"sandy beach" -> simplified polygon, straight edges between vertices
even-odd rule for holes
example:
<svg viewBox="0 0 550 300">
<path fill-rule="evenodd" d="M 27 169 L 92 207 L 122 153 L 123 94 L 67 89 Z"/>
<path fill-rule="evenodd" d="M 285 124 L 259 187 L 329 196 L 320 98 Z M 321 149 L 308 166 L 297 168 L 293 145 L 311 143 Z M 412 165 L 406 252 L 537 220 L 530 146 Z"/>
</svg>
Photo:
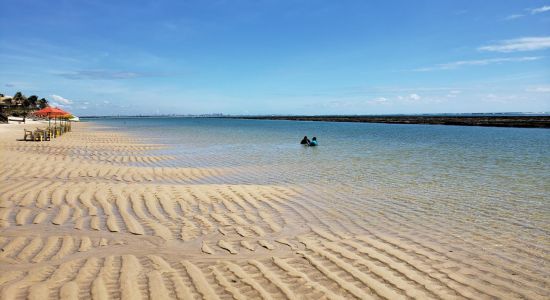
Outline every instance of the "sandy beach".
<svg viewBox="0 0 550 300">
<path fill-rule="evenodd" d="M 173 160 L 171 155 L 154 155 L 151 151 L 169 146 L 90 123 L 74 124 L 73 131 L 49 142 L 21 142 L 23 128 L 31 125 L 0 125 L 0 299 L 319 299 L 548 299 L 548 248 L 510 243 L 502 233 L 481 236 L 469 235 L 471 228 L 465 227 L 462 235 L 451 234 L 435 221 L 427 222 L 414 212 L 400 215 L 399 205 L 393 217 L 382 213 L 383 200 L 365 205 L 340 199 L 315 196 L 316 190 L 301 185 L 225 184 L 223 177 L 246 169 L 165 167 L 162 162 Z M 381 191 L 366 191 L 377 198 Z"/>
</svg>

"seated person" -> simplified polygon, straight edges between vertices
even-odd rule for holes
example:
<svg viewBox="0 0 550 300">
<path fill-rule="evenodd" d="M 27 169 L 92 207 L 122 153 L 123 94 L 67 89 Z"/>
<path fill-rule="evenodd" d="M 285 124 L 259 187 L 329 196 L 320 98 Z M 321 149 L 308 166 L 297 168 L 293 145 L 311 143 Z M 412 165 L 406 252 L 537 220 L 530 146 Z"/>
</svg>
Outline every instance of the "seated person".
<svg viewBox="0 0 550 300">
<path fill-rule="evenodd" d="M 318 144 L 316 137 L 313 137 L 311 141 L 309 142 L 309 146 L 317 146 Z"/>
<path fill-rule="evenodd" d="M 303 136 L 305 137 L 301 140 L 300 144 L 305 145 L 309 145 L 310 141 L 307 137 L 308 136 Z"/>
</svg>

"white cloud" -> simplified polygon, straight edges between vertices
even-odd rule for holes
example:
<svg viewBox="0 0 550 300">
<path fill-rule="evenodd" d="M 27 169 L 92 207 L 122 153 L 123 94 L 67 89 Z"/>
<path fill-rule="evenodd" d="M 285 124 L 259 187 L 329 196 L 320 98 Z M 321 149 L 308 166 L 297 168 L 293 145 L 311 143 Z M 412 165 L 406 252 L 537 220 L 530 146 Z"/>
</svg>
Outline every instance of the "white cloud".
<svg viewBox="0 0 550 300">
<path fill-rule="evenodd" d="M 522 99 L 522 97 L 513 94 L 501 95 L 495 95 L 497 94 L 490 93 L 480 97 L 483 102 L 493 103 L 506 104 L 515 102 Z"/>
<path fill-rule="evenodd" d="M 448 92 L 446 96 L 448 98 L 455 98 L 461 94 L 461 91 L 459 90 L 452 90 Z"/>
<path fill-rule="evenodd" d="M 379 97 L 371 100 L 366 101 L 367 104 L 385 104 L 389 103 L 387 98 L 383 97 Z"/>
<path fill-rule="evenodd" d="M 354 106 L 356 103 L 352 101 L 346 100 L 332 100 L 334 101 L 329 101 L 329 102 L 324 104 L 324 106 L 328 107 L 337 108 Z"/>
<path fill-rule="evenodd" d="M 70 100 L 58 95 L 51 95 L 51 98 L 58 103 L 66 105 L 71 104 L 74 102 Z"/>
<path fill-rule="evenodd" d="M 414 71 L 424 72 L 428 71 L 456 69 L 463 66 L 473 66 L 486 65 L 507 62 L 517 62 L 532 61 L 541 59 L 543 57 L 509 57 L 505 58 L 498 58 L 475 60 L 468 60 L 452 62 L 451 63 L 439 64 L 433 67 L 430 67 L 417 69 Z"/>
<path fill-rule="evenodd" d="M 407 97 L 411 100 L 417 101 L 421 99 L 421 97 L 417 94 L 413 93 L 415 94 L 411 94 Z"/>
<path fill-rule="evenodd" d="M 533 15 L 550 11 L 550 6 L 546 5 L 541 7 L 532 9 L 525 9 L 525 11 L 532 15 Z M 503 18 L 506 20 L 514 20 L 525 17 L 527 16 L 524 14 L 513 14 Z"/>
<path fill-rule="evenodd" d="M 81 71 L 58 73 L 57 75 L 68 79 L 75 80 L 103 80 L 126 79 L 132 79 L 142 77 L 156 76 L 154 74 L 142 73 L 138 72 L 122 71 L 98 70 L 81 70 Z"/>
<path fill-rule="evenodd" d="M 529 51 L 542 50 L 550 48 L 550 37 L 525 37 L 521 38 L 500 41 L 496 44 L 480 47 L 477 49 L 482 51 L 501 52 L 509 53 L 507 52 Z"/>
<path fill-rule="evenodd" d="M 512 14 L 514 15 L 510 15 L 505 18 L 505 20 L 513 20 L 524 17 L 526 15 L 520 14 Z"/>
<path fill-rule="evenodd" d="M 550 86 L 540 86 L 536 87 L 531 87 L 525 90 L 528 92 L 545 93 L 550 93 Z"/>
<path fill-rule="evenodd" d="M 541 7 L 533 9 L 530 10 L 531 14 L 536 14 L 545 12 L 550 11 L 550 6 L 548 6 L 546 5 Z"/>
</svg>

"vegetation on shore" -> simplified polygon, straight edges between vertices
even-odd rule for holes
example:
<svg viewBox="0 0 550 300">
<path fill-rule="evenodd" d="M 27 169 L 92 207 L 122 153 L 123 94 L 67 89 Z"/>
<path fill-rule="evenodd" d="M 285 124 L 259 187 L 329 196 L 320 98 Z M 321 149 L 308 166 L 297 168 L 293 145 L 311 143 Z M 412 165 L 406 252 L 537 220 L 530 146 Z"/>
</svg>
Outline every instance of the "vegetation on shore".
<svg viewBox="0 0 550 300">
<path fill-rule="evenodd" d="M 24 119 L 32 112 L 44 108 L 48 106 L 48 100 L 44 98 L 38 98 L 38 96 L 34 95 L 27 97 L 20 92 L 16 92 L 13 97 L 5 96 L 4 94 L 0 94 L 0 123 L 6 123 L 8 120 L 8 116 L 23 117 Z"/>
</svg>

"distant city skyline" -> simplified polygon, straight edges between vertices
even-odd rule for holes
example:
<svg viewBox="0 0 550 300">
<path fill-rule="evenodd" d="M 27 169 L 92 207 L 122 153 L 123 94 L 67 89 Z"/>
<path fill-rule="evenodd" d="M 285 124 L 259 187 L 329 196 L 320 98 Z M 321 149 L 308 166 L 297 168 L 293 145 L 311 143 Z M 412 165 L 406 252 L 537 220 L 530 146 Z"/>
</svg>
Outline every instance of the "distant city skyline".
<svg viewBox="0 0 550 300">
<path fill-rule="evenodd" d="M 312 114 L 398 114 L 550 111 L 550 1 L 282 1 L 55 1 L 3 0 L 0 24 L 0 93 L 11 95 L 18 91 L 47 98 L 51 103 L 80 115 L 229 114 Z"/>
</svg>

